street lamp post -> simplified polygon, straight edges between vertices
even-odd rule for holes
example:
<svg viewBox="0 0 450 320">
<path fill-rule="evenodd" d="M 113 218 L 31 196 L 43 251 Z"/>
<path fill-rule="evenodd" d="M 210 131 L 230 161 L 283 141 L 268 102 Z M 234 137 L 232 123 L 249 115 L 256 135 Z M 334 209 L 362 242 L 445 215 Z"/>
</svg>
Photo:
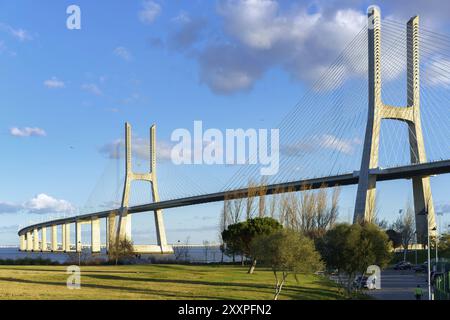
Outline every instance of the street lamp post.
<svg viewBox="0 0 450 320">
<path fill-rule="evenodd" d="M 415 254 L 415 264 L 417 267 L 418 261 L 418 257 L 417 252 L 418 244 L 419 240 L 418 242 L 418 235 L 416 230 L 414 233 L 416 238 L 415 239 L 415 245 L 416 245 L 414 250 Z"/>
<path fill-rule="evenodd" d="M 435 251 L 436 267 L 435 271 L 437 272 L 438 270 L 437 271 L 438 265 L 438 240 L 439 234 L 437 233 L 435 241 L 435 248 L 436 246 Z"/>
<path fill-rule="evenodd" d="M 427 266 L 428 288 L 428 300 L 432 300 L 431 289 L 431 267 L 430 248 L 430 232 L 429 234 L 430 229 L 429 226 L 428 211 L 426 211 L 427 227 L 427 249 L 428 253 Z"/>
</svg>

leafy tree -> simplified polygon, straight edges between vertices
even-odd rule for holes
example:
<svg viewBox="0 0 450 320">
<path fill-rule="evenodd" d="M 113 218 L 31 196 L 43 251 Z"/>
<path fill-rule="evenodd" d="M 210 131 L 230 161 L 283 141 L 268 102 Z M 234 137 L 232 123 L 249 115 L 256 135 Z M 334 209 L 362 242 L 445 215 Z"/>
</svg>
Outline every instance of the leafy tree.
<svg viewBox="0 0 450 320">
<path fill-rule="evenodd" d="M 442 256 L 446 257 L 450 257 L 450 234 L 447 233 L 440 236 L 438 243 L 438 248 Z"/>
<path fill-rule="evenodd" d="M 275 291 L 274 300 L 277 300 L 289 274 L 310 273 L 320 270 L 323 266 L 319 254 L 315 249 L 313 241 L 307 237 L 295 231 L 294 230 L 280 230 L 274 233 L 266 235 L 261 235 L 255 238 L 252 244 L 252 250 L 254 257 L 259 259 L 265 265 L 269 266 L 273 271 L 275 278 Z"/>
<path fill-rule="evenodd" d="M 239 222 L 229 225 L 222 233 L 222 238 L 225 245 L 225 254 L 233 256 L 233 262 L 235 261 L 234 257 L 237 255 L 242 255 L 242 247 L 243 249 L 241 234 L 242 236 L 244 226 L 244 222 Z"/>
<path fill-rule="evenodd" d="M 243 250 L 244 254 L 252 257 L 252 263 L 248 271 L 249 275 L 253 273 L 256 266 L 257 261 L 252 252 L 251 242 L 258 236 L 263 235 L 269 235 L 273 233 L 282 229 L 282 225 L 276 220 L 272 218 L 268 217 L 259 217 L 252 219 L 246 221 L 246 225 L 244 229 L 243 239 L 242 243 L 244 247 Z"/>
<path fill-rule="evenodd" d="M 110 261 L 114 261 L 116 265 L 117 265 L 119 261 L 122 261 L 130 258 L 134 256 L 134 249 L 133 242 L 127 239 L 121 239 L 123 240 L 116 241 L 110 244 L 108 250 L 108 257 Z"/>
<path fill-rule="evenodd" d="M 252 253 L 251 243 L 257 236 L 270 234 L 282 229 L 282 225 L 275 219 L 268 217 L 258 217 L 229 226 L 223 233 L 222 237 L 227 245 L 231 244 L 232 248 L 243 255 L 252 257 L 252 263 L 249 269 L 248 273 L 253 273 L 256 266 L 256 259 Z"/>
<path fill-rule="evenodd" d="M 389 229 L 385 231 L 388 236 L 390 242 L 391 241 L 393 248 L 397 248 L 401 246 L 402 244 L 402 234 L 392 229 Z"/>
<path fill-rule="evenodd" d="M 377 226 L 371 223 L 364 223 L 362 224 L 340 224 L 327 232 L 318 247 L 328 268 L 337 269 L 339 274 L 344 273 L 347 278 L 346 288 L 349 294 L 352 290 L 352 284 L 354 277 L 358 274 L 364 274 L 369 265 L 377 265 L 381 268 L 385 267 L 391 258 L 391 246 L 387 234 Z"/>
</svg>

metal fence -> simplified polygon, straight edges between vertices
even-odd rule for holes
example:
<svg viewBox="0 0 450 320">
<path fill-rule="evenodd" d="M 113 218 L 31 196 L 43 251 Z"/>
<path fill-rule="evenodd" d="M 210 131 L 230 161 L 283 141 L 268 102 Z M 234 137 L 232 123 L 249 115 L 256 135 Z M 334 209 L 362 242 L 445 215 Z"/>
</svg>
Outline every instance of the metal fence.
<svg viewBox="0 0 450 320">
<path fill-rule="evenodd" d="M 435 288 L 434 292 L 435 296 L 435 300 L 450 300 L 450 272 L 444 272 L 443 274 L 438 276 L 435 281 Z"/>
</svg>

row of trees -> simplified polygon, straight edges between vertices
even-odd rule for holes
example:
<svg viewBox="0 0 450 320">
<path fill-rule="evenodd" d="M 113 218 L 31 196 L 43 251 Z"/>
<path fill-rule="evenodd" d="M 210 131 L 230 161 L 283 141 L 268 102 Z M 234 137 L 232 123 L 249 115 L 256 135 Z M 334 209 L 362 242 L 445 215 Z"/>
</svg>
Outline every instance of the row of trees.
<svg viewBox="0 0 450 320">
<path fill-rule="evenodd" d="M 237 199 L 233 197 L 225 201 L 221 217 L 220 234 L 225 254 L 233 256 L 238 255 L 249 258 L 251 262 L 248 273 L 252 273 L 255 269 L 257 261 L 271 268 L 275 277 L 275 299 L 277 299 L 289 274 L 310 273 L 325 268 L 336 270 L 339 275 L 345 275 L 347 292 L 351 292 L 353 279 L 357 273 L 363 274 L 369 266 L 375 264 L 383 268 L 390 260 L 391 245 L 387 234 L 375 224 L 367 222 L 352 225 L 346 224 L 336 224 L 338 213 L 339 188 L 335 188 L 330 196 L 324 188 L 314 191 L 304 188 L 301 193 L 289 189 L 286 193 L 267 196 L 264 189 L 256 187 L 249 191 L 249 199 Z M 257 206 L 256 197 L 259 197 Z"/>
<path fill-rule="evenodd" d="M 220 219 L 219 230 L 219 238 L 223 241 L 221 234 L 229 225 L 239 223 L 242 219 L 247 220 L 257 217 L 270 217 L 280 222 L 282 226 L 305 234 L 314 239 L 322 237 L 326 231 L 335 224 L 338 216 L 338 205 L 340 193 L 340 187 L 334 188 L 330 196 L 325 186 L 316 191 L 306 187 L 298 192 L 291 188 L 284 190 L 275 190 L 273 194 L 267 195 L 267 189 L 263 186 L 259 186 L 254 184 L 250 184 L 246 198 L 236 198 L 236 194 L 229 194 L 227 199 L 225 199 Z M 240 253 L 235 252 L 233 256 Z"/>
<path fill-rule="evenodd" d="M 364 274 L 368 267 L 374 264 L 384 268 L 391 259 L 391 244 L 386 233 L 373 223 L 353 224 L 338 224 L 325 232 L 323 236 L 315 239 L 300 231 L 289 228 L 283 228 L 281 224 L 269 217 L 251 219 L 231 225 L 223 233 L 223 238 L 227 246 L 233 246 L 247 256 L 251 257 L 252 262 L 248 273 L 253 273 L 257 261 L 271 268 L 275 277 L 275 299 L 277 299 L 289 274 L 307 273 L 322 270 L 324 266 L 337 271 L 340 279 L 345 276 L 347 293 L 351 294 L 353 279 L 358 274 Z"/>
</svg>

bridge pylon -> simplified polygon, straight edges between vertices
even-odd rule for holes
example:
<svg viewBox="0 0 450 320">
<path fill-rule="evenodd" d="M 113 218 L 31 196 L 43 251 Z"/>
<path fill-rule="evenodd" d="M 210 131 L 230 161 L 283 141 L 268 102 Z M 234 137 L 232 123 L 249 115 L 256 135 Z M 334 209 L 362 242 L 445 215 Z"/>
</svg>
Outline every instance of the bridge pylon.
<svg viewBox="0 0 450 320">
<path fill-rule="evenodd" d="M 378 7 L 373 6 L 368 9 L 368 46 L 369 96 L 368 115 L 362 160 L 360 169 L 354 216 L 354 222 L 363 221 L 373 221 L 375 213 L 376 184 L 377 176 L 373 170 L 378 169 L 378 161 L 381 120 L 385 119 L 396 120 L 404 122 L 408 125 L 409 131 L 410 157 L 412 165 L 427 162 L 421 123 L 420 100 L 420 73 L 419 30 L 419 17 L 415 16 L 408 21 L 407 26 L 407 107 L 401 107 L 388 105 L 383 103 L 381 93 L 381 15 Z M 430 231 L 436 226 L 434 209 L 429 177 L 425 176 L 412 178 L 415 216 L 416 220 L 416 229 L 419 241 L 425 241 L 427 234 L 427 217 Z"/>
<path fill-rule="evenodd" d="M 156 157 L 156 127 L 154 124 L 150 129 L 150 147 L 149 152 L 150 168 L 150 172 L 144 173 L 134 173 L 132 167 L 132 148 L 131 125 L 127 122 L 125 125 L 125 151 L 126 173 L 118 225 L 116 231 L 115 240 L 118 241 L 125 239 L 131 240 L 131 214 L 129 214 L 129 200 L 132 181 L 145 181 L 151 183 L 151 192 L 153 202 L 160 202 L 157 182 Z M 157 241 L 157 245 L 135 245 L 134 248 L 136 253 L 173 253 L 173 248 L 167 244 L 162 210 L 155 210 L 154 215 Z"/>
</svg>

